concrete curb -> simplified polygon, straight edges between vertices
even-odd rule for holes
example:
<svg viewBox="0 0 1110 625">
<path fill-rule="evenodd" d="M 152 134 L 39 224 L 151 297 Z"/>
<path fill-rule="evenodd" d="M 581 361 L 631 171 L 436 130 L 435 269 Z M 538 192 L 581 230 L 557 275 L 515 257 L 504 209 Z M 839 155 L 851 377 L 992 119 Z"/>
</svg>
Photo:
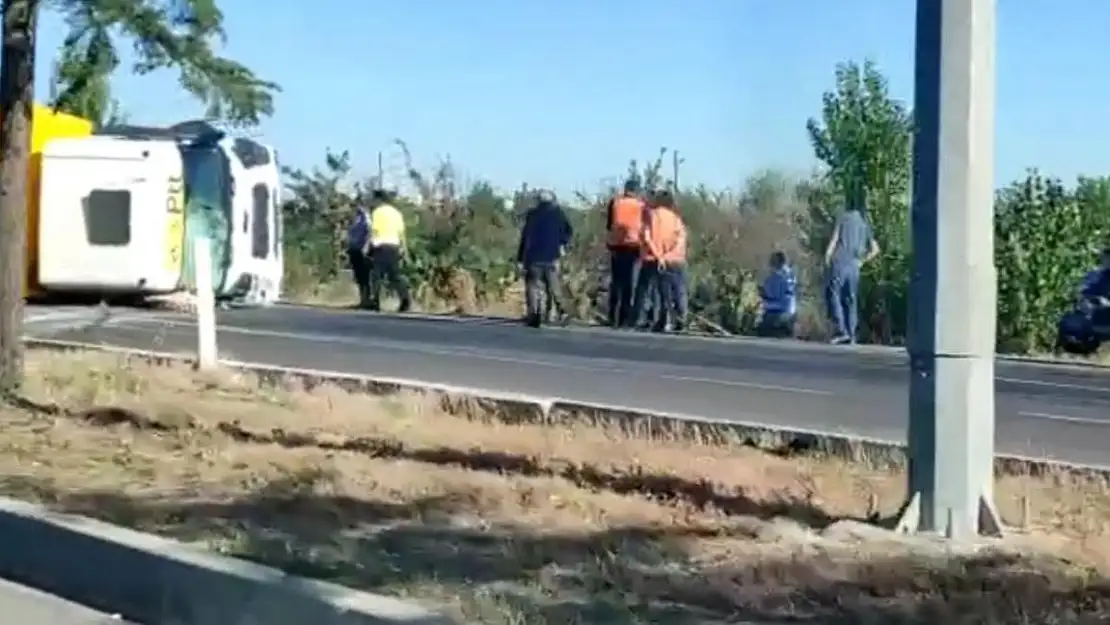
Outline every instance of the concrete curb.
<svg viewBox="0 0 1110 625">
<path fill-rule="evenodd" d="M 0 498 L 0 534 L 4 543 L 0 551 L 0 576 L 138 623 L 164 625 L 388 625 L 449 625 L 454 622 L 433 612 L 396 599 L 354 591 L 341 586 L 288 575 L 271 568 L 215 554 L 168 539 L 77 516 L 61 514 L 17 500 Z"/>
<path fill-rule="evenodd" d="M 476 407 L 491 417 L 509 423 L 534 423 L 548 425 L 563 423 L 603 424 L 655 436 L 679 437 L 706 442 L 740 439 L 752 446 L 780 453 L 806 452 L 832 455 L 856 462 L 883 465 L 905 465 L 906 445 L 904 441 L 878 439 L 841 432 L 800 429 L 743 421 L 722 422 L 695 415 L 645 411 L 630 407 L 581 402 L 566 398 L 548 397 L 442 384 L 420 380 L 368 376 L 342 372 L 284 367 L 261 363 L 221 360 L 223 366 L 249 372 L 260 377 L 265 384 L 284 385 L 294 381 L 307 389 L 326 384 L 337 386 L 349 391 L 380 395 L 390 395 L 402 392 L 430 394 L 438 398 L 441 408 L 452 413 L 473 411 Z M 1051 459 L 996 453 L 995 470 L 1002 473 L 1043 474 L 1065 472 L 1088 476 L 1097 475 L 1110 482 L 1110 465 L 1086 465 Z M 29 338 L 24 340 L 28 347 L 56 351 L 95 350 L 158 363 L 192 363 L 194 359 L 188 356 L 113 346 L 46 339 Z"/>
</svg>

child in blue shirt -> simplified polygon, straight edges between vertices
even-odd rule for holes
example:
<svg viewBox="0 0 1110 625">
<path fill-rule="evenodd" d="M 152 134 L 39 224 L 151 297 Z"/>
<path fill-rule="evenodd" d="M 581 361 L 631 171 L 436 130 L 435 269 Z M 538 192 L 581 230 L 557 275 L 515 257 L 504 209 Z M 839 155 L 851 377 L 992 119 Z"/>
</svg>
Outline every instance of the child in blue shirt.
<svg viewBox="0 0 1110 625">
<path fill-rule="evenodd" d="M 793 337 L 797 314 L 797 282 L 795 274 L 784 252 L 776 251 L 770 257 L 770 265 L 771 271 L 760 287 L 763 310 L 757 331 L 760 336 L 783 338 Z"/>
</svg>

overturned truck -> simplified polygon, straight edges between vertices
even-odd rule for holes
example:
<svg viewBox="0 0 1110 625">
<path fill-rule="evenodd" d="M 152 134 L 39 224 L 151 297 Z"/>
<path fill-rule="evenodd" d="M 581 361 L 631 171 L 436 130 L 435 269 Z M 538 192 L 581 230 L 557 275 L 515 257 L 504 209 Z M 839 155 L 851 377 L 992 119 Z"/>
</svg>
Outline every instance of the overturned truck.
<svg viewBox="0 0 1110 625">
<path fill-rule="evenodd" d="M 279 298 L 284 267 L 280 200 L 281 182 L 275 149 L 248 138 L 230 136 L 207 122 L 191 121 L 164 127 L 121 125 L 99 129 L 93 136 L 52 140 L 43 150 L 37 281 L 46 292 L 94 292 L 109 295 L 163 295 L 195 288 L 193 241 L 201 236 L 211 240 L 213 282 L 217 298 L 258 305 L 270 304 Z"/>
</svg>

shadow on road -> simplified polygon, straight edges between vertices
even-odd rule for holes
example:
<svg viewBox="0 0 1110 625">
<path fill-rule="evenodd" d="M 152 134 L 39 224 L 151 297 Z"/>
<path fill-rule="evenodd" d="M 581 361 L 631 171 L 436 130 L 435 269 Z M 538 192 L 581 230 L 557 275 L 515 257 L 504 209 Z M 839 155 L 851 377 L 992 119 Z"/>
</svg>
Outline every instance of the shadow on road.
<svg viewBox="0 0 1110 625">
<path fill-rule="evenodd" d="M 252 495 L 235 500 L 186 502 L 139 498 L 108 492 L 63 493 L 25 476 L 0 477 L 3 492 L 45 501 L 56 508 L 194 542 L 298 574 L 333 581 L 368 591 L 409 596 L 452 605 L 460 617 L 483 623 L 582 623 L 700 625 L 708 623 L 768 622 L 861 623 L 1096 623 L 1110 612 L 1110 585 L 1098 578 L 1083 584 L 1057 576 L 1033 572 L 1012 556 L 986 555 L 960 563 L 931 566 L 921 562 L 844 556 L 792 542 L 781 534 L 771 541 L 763 521 L 737 525 L 727 533 L 674 528 L 615 527 L 592 531 L 529 531 L 509 526 L 495 526 L 464 514 L 469 506 L 465 496 L 424 498 L 398 503 L 318 494 L 313 486 L 320 476 L 305 474 L 261 485 Z"/>
</svg>

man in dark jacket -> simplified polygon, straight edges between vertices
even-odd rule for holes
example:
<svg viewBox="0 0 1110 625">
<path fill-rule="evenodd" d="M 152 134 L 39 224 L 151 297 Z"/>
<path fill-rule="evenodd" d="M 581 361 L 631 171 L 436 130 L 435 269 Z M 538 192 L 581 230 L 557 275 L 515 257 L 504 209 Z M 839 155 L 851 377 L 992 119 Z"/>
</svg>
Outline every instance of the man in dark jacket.
<svg viewBox="0 0 1110 625">
<path fill-rule="evenodd" d="M 526 291 L 527 323 L 535 328 L 543 324 L 550 304 L 561 314 L 566 310 L 562 304 L 558 262 L 572 238 L 572 228 L 564 211 L 551 191 L 541 191 L 537 197 L 537 204 L 528 212 L 522 229 L 517 259 L 524 275 Z"/>
<path fill-rule="evenodd" d="M 359 202 L 354 208 L 352 220 L 348 228 L 347 241 L 347 254 L 359 295 L 359 308 L 370 308 L 371 300 L 371 293 L 372 265 L 367 249 L 370 238 L 370 222 L 369 211 L 363 202 Z"/>
</svg>

